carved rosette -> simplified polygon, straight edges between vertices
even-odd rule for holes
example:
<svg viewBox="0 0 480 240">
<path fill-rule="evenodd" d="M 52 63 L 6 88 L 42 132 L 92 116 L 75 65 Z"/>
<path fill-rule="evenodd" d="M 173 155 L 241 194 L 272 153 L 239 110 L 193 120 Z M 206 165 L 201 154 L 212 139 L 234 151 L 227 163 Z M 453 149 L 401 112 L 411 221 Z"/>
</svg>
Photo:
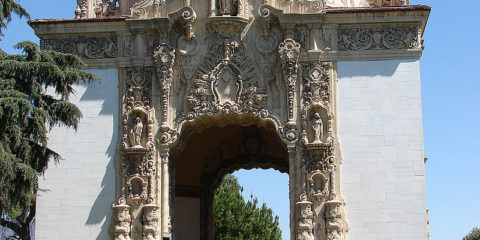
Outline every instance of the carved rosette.
<svg viewBox="0 0 480 240">
<path fill-rule="evenodd" d="M 156 71 L 157 77 L 161 91 L 162 101 L 162 126 L 166 126 L 168 119 L 168 112 L 169 98 L 173 75 L 173 67 L 175 60 L 175 49 L 171 47 L 164 43 L 162 44 L 155 50 L 154 55 L 156 67 Z"/>
<path fill-rule="evenodd" d="M 295 90 L 298 76 L 298 72 L 300 51 L 300 44 L 293 39 L 287 38 L 279 45 L 279 52 L 281 60 L 284 79 L 285 80 L 288 91 L 287 101 L 288 105 L 288 121 L 294 123 L 294 112 Z"/>
</svg>

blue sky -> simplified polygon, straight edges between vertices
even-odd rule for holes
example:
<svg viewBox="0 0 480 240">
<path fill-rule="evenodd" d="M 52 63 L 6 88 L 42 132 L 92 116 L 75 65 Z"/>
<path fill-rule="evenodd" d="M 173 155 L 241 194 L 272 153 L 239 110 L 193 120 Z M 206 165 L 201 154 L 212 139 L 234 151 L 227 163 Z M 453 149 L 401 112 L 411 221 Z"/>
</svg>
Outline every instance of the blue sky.
<svg viewBox="0 0 480 240">
<path fill-rule="evenodd" d="M 429 159 L 426 165 L 427 206 L 430 210 L 430 223 L 433 240 L 445 240 L 460 239 L 475 226 L 480 226 L 480 193 L 479 189 L 480 179 L 480 92 L 480 15 L 478 11 L 478 1 L 472 0 L 457 1 L 435 0 L 411 0 L 411 4 L 425 4 L 433 7 L 424 36 L 425 48 L 421 61 L 422 92 L 425 154 Z M 288 234 L 288 175 L 269 170 L 254 170 L 236 172 L 244 189 L 244 194 L 248 199 L 251 192 L 257 196 L 260 202 L 265 201 L 281 219 L 281 228 Z M 29 11 L 33 18 L 73 18 L 76 0 L 21 0 L 20 3 Z M 0 44 L 0 48 L 9 53 L 15 53 L 11 46 L 22 40 L 39 41 L 25 20 L 15 19 L 9 25 Z"/>
</svg>

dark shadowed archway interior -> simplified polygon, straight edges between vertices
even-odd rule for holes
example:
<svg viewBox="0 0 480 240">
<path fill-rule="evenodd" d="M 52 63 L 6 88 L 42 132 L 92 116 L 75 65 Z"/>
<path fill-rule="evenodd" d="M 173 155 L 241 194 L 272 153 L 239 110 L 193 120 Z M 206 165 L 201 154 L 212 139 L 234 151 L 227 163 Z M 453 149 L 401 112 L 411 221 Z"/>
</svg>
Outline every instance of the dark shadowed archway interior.
<svg viewBox="0 0 480 240">
<path fill-rule="evenodd" d="M 173 221 L 174 239 L 182 240 L 201 239 L 213 239 L 213 198 L 215 190 L 225 175 L 239 169 L 264 168 L 262 169 L 272 168 L 284 173 L 288 173 L 289 167 L 287 148 L 278 135 L 273 123 L 265 121 L 225 121 L 221 118 L 208 120 L 209 124 L 205 125 L 201 119 L 193 123 L 185 124 L 182 129 L 182 141 L 172 154 L 174 160 L 170 168 L 172 177 L 170 187 L 175 193 L 171 200 Z"/>
</svg>

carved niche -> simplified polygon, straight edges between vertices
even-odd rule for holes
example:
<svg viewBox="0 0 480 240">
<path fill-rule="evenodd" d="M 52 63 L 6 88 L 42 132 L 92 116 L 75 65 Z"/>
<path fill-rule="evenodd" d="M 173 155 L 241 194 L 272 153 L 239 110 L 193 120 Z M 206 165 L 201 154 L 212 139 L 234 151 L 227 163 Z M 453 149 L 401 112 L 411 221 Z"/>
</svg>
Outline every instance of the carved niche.
<svg viewBox="0 0 480 240">
<path fill-rule="evenodd" d="M 316 240 L 317 239 L 341 240 L 345 239 L 346 229 L 344 222 L 343 207 L 343 202 L 336 190 L 340 186 L 337 186 L 336 177 L 339 162 L 337 160 L 335 148 L 336 144 L 333 120 L 333 108 L 334 106 L 332 98 L 333 93 L 332 84 L 332 63 L 328 62 L 307 62 L 302 64 L 302 87 L 303 91 L 302 118 L 302 137 L 304 150 L 301 164 L 304 175 L 303 195 L 303 202 L 310 202 L 312 206 L 315 222 L 311 228 Z"/>
<path fill-rule="evenodd" d="M 155 198 L 157 181 L 156 156 L 156 151 L 153 139 L 153 110 L 151 105 L 152 87 L 152 82 L 154 71 L 153 67 L 126 68 L 122 75 L 125 76 L 125 91 L 122 115 L 123 113 L 123 134 L 121 146 L 121 160 L 120 164 L 121 190 L 117 203 L 113 204 L 113 209 L 117 211 L 117 215 L 121 213 L 122 219 L 114 222 L 114 229 L 115 239 L 136 239 L 143 234 L 143 239 L 155 239 L 159 234 L 157 227 L 158 218 L 151 217 L 158 207 Z M 130 231 L 124 231 L 128 225 Z"/>
</svg>

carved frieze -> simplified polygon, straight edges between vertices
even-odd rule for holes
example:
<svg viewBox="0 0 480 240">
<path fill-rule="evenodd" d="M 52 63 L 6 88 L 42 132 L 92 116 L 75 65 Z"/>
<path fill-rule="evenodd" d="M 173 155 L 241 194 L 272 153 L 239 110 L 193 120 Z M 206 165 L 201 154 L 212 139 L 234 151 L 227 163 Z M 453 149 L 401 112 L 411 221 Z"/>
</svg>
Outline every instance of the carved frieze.
<svg viewBox="0 0 480 240">
<path fill-rule="evenodd" d="M 403 27 L 390 27 L 368 28 L 340 28 L 338 31 L 338 51 L 361 50 L 384 50 L 389 49 L 393 50 L 398 49 L 418 49 L 420 46 L 418 34 L 418 27 L 414 26 L 407 26 Z"/>
<path fill-rule="evenodd" d="M 116 36 L 108 36 L 104 37 L 79 38 L 57 39 L 41 39 L 41 48 L 45 50 L 51 50 L 66 53 L 74 54 L 80 56 L 81 58 L 88 59 L 114 58 L 118 57 L 118 40 Z"/>
</svg>

